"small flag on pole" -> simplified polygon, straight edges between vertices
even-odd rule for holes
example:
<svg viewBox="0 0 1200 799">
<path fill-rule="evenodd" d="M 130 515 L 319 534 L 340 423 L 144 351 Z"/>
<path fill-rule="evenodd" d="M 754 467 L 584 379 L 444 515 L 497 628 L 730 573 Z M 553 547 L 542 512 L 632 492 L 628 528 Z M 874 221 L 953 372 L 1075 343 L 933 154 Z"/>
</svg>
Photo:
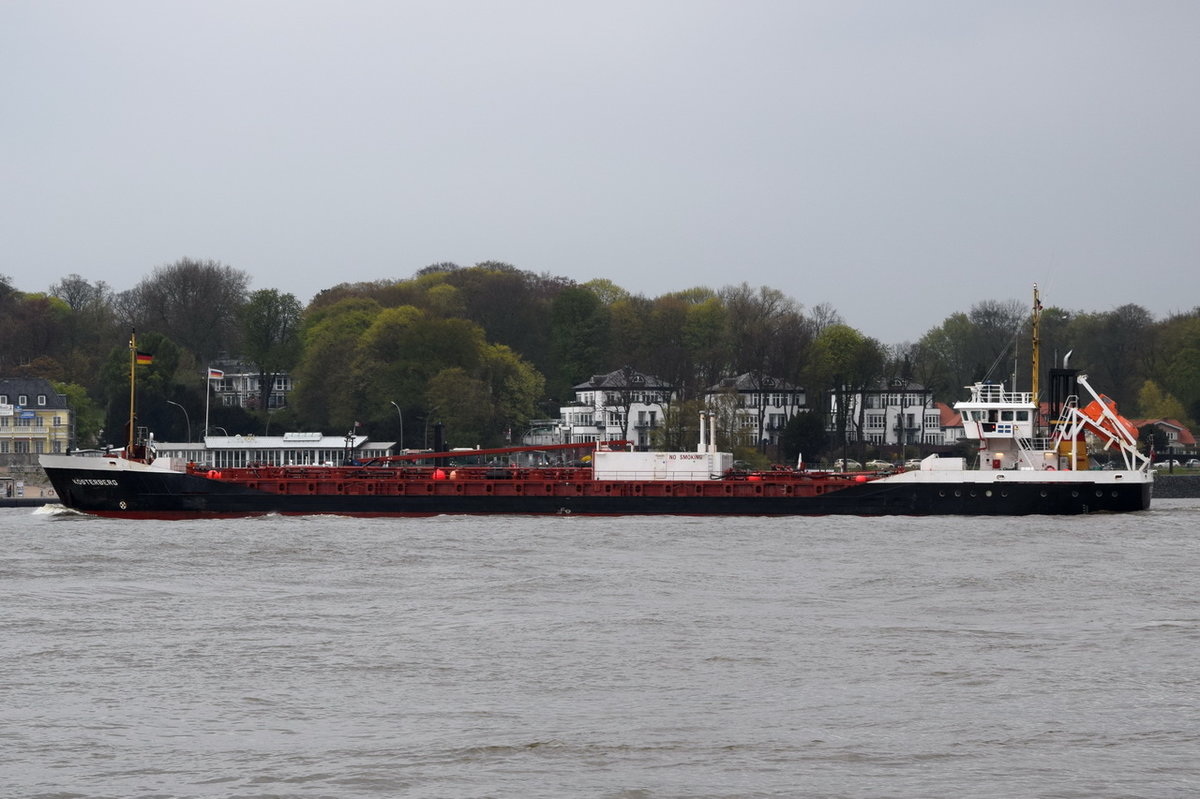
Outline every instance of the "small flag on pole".
<svg viewBox="0 0 1200 799">
<path fill-rule="evenodd" d="M 223 379 L 224 375 L 224 371 L 212 368 L 208 368 L 208 379 Z"/>
<path fill-rule="evenodd" d="M 136 352 L 135 360 L 138 365 L 150 365 L 153 361 L 153 355 L 139 351 Z"/>
</svg>

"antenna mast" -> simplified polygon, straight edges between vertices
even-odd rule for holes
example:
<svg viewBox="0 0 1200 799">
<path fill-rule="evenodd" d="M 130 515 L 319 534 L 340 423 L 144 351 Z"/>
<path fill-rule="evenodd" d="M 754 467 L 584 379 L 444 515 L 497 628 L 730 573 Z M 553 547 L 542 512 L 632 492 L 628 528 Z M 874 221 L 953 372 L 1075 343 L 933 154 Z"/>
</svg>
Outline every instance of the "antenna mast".
<svg viewBox="0 0 1200 799">
<path fill-rule="evenodd" d="M 1040 318 L 1042 307 L 1039 297 L 1038 285 L 1034 283 L 1033 290 L 1032 333 L 1031 337 L 1032 357 L 1031 363 L 1032 375 L 1031 387 L 1032 399 L 1036 404 L 1039 400 L 1040 345 Z"/>
</svg>

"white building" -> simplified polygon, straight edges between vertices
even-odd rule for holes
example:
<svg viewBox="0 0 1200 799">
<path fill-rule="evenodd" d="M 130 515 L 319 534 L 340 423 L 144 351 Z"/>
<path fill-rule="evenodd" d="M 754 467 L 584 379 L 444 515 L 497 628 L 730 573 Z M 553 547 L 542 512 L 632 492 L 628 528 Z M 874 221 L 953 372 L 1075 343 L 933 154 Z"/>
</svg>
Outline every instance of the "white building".
<svg viewBox="0 0 1200 799">
<path fill-rule="evenodd" d="M 912 381 L 896 379 L 889 381 L 881 381 L 874 387 L 848 397 L 846 437 L 847 442 L 863 441 L 879 445 L 940 445 L 947 443 L 942 411 L 934 401 L 932 391 Z M 836 435 L 838 414 L 838 392 L 830 391 L 830 414 L 827 429 Z"/>
<path fill-rule="evenodd" d="M 215 404 L 256 409 L 261 401 L 260 374 L 244 364 L 236 363 L 225 363 L 216 367 L 223 372 L 223 376 L 209 381 Z M 293 387 L 293 382 L 290 374 L 284 373 L 276 376 L 268 400 L 268 410 L 286 407 Z"/>
<path fill-rule="evenodd" d="M 639 449 L 649 449 L 653 431 L 663 424 L 665 412 L 673 396 L 673 388 L 658 378 L 626 367 L 603 375 L 595 375 L 588 381 L 574 387 L 576 402 L 560 408 L 560 437 L 562 443 L 582 443 L 599 440 L 629 440 Z"/>
<path fill-rule="evenodd" d="M 347 458 L 362 461 L 394 454 L 395 442 L 374 442 L 363 436 L 331 436 L 316 432 L 292 432 L 277 436 L 236 435 L 232 436 L 207 436 L 202 443 L 155 442 L 157 457 L 205 464 L 217 469 L 260 465 L 267 466 L 343 464 Z"/>
<path fill-rule="evenodd" d="M 717 413 L 723 427 L 729 431 L 735 446 L 777 446 L 782 431 L 791 418 L 806 407 L 806 391 L 779 378 L 755 373 L 745 373 L 736 377 L 726 378 L 708 389 L 705 395 L 705 408 Z"/>
</svg>

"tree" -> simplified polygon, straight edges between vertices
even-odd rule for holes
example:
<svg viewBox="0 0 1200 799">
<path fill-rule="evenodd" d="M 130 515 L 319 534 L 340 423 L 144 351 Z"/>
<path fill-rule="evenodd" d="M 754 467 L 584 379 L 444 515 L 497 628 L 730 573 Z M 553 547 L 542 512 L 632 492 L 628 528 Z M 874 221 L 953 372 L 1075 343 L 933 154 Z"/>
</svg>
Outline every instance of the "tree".
<svg viewBox="0 0 1200 799">
<path fill-rule="evenodd" d="M 136 403 L 136 425 L 157 433 L 175 429 L 177 412 L 165 402 L 173 396 L 179 364 L 188 357 L 175 343 L 160 333 L 149 332 L 137 334 L 137 350 L 153 355 L 152 365 L 135 367 Z M 131 354 L 127 341 L 111 348 L 102 369 L 101 375 L 104 412 L 104 441 L 115 446 L 124 446 L 128 441 Z"/>
<path fill-rule="evenodd" d="M 292 399 L 300 421 L 315 430 L 344 430 L 355 421 L 353 399 L 356 359 L 360 338 L 383 310 L 375 300 L 347 297 L 329 306 L 307 309 L 303 317 L 301 337 L 303 344 L 302 355 L 294 371 L 295 383 Z"/>
<path fill-rule="evenodd" d="M 551 391 L 557 396 L 566 396 L 572 387 L 588 377 L 603 370 L 609 355 L 609 317 L 608 310 L 594 292 L 582 287 L 573 287 L 563 290 L 553 302 L 550 309 L 551 325 L 551 351 L 555 368 L 551 380 Z"/>
<path fill-rule="evenodd" d="M 816 368 L 824 384 L 830 386 L 834 393 L 834 423 L 838 444 L 843 445 L 851 439 L 850 433 L 853 429 L 853 440 L 861 442 L 865 409 L 862 402 L 853 402 L 881 373 L 885 355 L 881 343 L 848 326 L 836 325 L 828 328 L 818 337 L 814 345 L 814 359 Z"/>
<path fill-rule="evenodd" d="M 1175 395 L 1187 410 L 1187 417 L 1194 421 L 1200 419 L 1200 308 L 1188 314 L 1174 316 L 1162 323 L 1159 333 L 1159 345 L 1164 355 L 1162 368 L 1157 372 L 1157 380 L 1166 390 Z"/>
<path fill-rule="evenodd" d="M 126 317 L 123 321 L 136 329 L 162 333 L 180 345 L 194 352 L 201 363 L 207 363 L 222 353 L 236 352 L 239 348 L 239 311 L 245 300 L 249 277 L 247 273 L 213 261 L 199 261 L 185 258 L 173 264 L 156 267 L 151 275 L 121 297 L 119 307 Z"/>
<path fill-rule="evenodd" d="M 1152 317 L 1146 309 L 1138 305 L 1128 304 L 1106 313 L 1077 315 L 1068 329 L 1071 343 L 1075 350 L 1072 363 L 1086 370 L 1097 385 L 1104 385 L 1106 393 L 1119 401 L 1131 401 L 1147 375 L 1147 364 L 1151 361 L 1154 348 L 1155 328 Z"/>
<path fill-rule="evenodd" d="M 274 289 L 263 289 L 253 293 L 241 311 L 242 329 L 242 356 L 258 370 L 260 395 L 258 407 L 265 412 L 269 410 L 269 399 L 276 379 L 294 368 L 299 358 L 300 350 L 299 324 L 301 312 L 300 303 L 294 295 L 281 293 Z"/>
<path fill-rule="evenodd" d="M 726 374 L 732 359 L 730 344 L 724 334 L 727 324 L 727 311 L 722 301 L 711 293 L 702 299 L 698 296 L 688 305 L 687 318 L 682 332 L 684 344 L 691 355 L 694 371 L 687 381 L 680 384 L 689 396 L 699 396 L 705 388 L 716 384 Z"/>
<path fill-rule="evenodd" d="M 84 388 L 78 384 L 58 382 L 53 382 L 55 391 L 67 397 L 68 407 L 72 410 L 74 424 L 73 439 L 73 446 L 87 448 L 96 447 L 99 443 L 99 436 L 104 420 L 104 414 L 91 399 Z"/>
<path fill-rule="evenodd" d="M 495 443 L 502 433 L 506 442 L 511 439 L 510 431 L 524 429 L 531 418 L 537 415 L 538 401 L 544 396 L 545 379 L 534 367 L 506 345 L 492 344 L 485 348 L 481 370 L 481 376 L 489 388 L 489 393 L 493 406 L 493 427 L 489 432 L 488 438 Z"/>
<path fill-rule="evenodd" d="M 602 303 L 610 306 L 616 302 L 630 298 L 630 292 L 608 279 L 596 278 L 583 284 L 583 287 L 595 293 Z"/>
<path fill-rule="evenodd" d="M 793 415 L 786 424 L 780 436 L 780 447 L 785 462 L 794 462 L 804 457 L 809 463 L 816 462 L 820 455 L 825 452 L 829 444 L 829 437 L 824 420 L 819 412 L 802 412 Z"/>
<path fill-rule="evenodd" d="M 424 397 L 427 406 L 439 408 L 448 433 L 447 446 L 474 447 L 488 440 L 488 431 L 493 427 L 494 407 L 489 400 L 489 391 L 486 382 L 470 375 L 463 368 L 451 367 L 436 373 L 428 382 Z"/>
<path fill-rule="evenodd" d="M 62 364 L 68 379 L 94 388 L 98 386 L 99 368 L 109 348 L 124 338 L 122 332 L 116 321 L 112 291 L 104 281 L 90 282 L 75 273 L 50 286 L 49 294 L 65 303 L 70 311 L 65 320 L 58 358 Z"/>
<path fill-rule="evenodd" d="M 1139 413 L 1143 418 L 1156 419 L 1166 419 L 1178 421 L 1189 427 L 1192 423 L 1187 410 L 1179 400 L 1169 393 L 1165 392 L 1153 381 L 1147 380 L 1143 384 L 1138 394 L 1138 403 Z"/>
<path fill-rule="evenodd" d="M 699 398 L 674 401 L 664 409 L 663 424 L 653 430 L 652 446 L 665 451 L 693 451 L 699 445 L 699 414 L 704 408 L 703 401 Z"/>
</svg>

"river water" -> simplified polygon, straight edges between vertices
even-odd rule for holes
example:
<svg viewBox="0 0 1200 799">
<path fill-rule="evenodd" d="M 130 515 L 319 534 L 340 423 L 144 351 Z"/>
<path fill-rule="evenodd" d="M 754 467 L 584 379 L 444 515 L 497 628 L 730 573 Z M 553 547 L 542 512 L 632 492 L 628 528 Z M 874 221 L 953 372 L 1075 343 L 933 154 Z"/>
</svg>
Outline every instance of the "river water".
<svg viewBox="0 0 1200 799">
<path fill-rule="evenodd" d="M 0 510 L 0 795 L 8 797 L 498 797 L 1188 797 L 1200 792 L 1200 500 L 1164 500 L 1140 514 L 1065 518 L 443 518 L 423 519 L 274 518 L 214 522 L 122 522 L 28 510 Z"/>
</svg>

